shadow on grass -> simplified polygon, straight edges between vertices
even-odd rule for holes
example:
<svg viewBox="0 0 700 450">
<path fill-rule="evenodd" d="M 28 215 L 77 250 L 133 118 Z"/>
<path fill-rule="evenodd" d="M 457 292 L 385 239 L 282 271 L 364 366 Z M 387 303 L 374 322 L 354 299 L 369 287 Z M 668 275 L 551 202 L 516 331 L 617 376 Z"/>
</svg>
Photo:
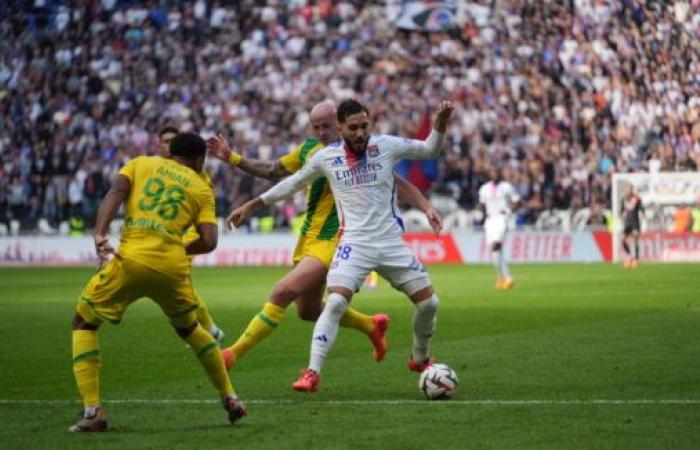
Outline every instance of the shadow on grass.
<svg viewBox="0 0 700 450">
<path fill-rule="evenodd" d="M 156 428 L 150 427 L 142 427 L 130 425 L 118 425 L 110 426 L 109 430 L 102 433 L 109 435 L 113 434 L 126 435 L 132 434 L 137 435 L 152 435 L 186 433 L 201 432 L 230 429 L 232 431 L 239 429 L 246 429 L 246 423 L 238 423 L 234 425 L 224 423 L 218 424 L 181 424 L 173 423 L 169 425 Z"/>
</svg>

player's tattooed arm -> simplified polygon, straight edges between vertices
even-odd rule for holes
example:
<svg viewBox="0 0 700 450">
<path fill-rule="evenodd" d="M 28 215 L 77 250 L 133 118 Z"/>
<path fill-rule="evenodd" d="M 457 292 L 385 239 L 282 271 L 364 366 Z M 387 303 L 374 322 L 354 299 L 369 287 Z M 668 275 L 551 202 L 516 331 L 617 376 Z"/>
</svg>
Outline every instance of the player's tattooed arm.
<svg viewBox="0 0 700 450">
<path fill-rule="evenodd" d="M 123 175 L 118 175 L 108 192 L 103 199 L 98 210 L 94 232 L 94 237 L 95 249 L 99 259 L 98 267 L 101 267 L 107 260 L 109 254 L 114 253 L 114 249 L 110 244 L 107 237 L 108 230 L 120 207 L 127 199 L 131 188 L 131 184 L 128 178 Z"/>
<path fill-rule="evenodd" d="M 279 161 L 266 161 L 262 160 L 245 158 L 246 159 L 242 159 L 238 167 L 242 170 L 252 175 L 273 181 L 277 181 L 289 175 L 289 173 Z"/>
<path fill-rule="evenodd" d="M 265 205 L 271 204 L 289 197 L 315 179 L 323 175 L 322 166 L 322 153 L 316 153 L 299 171 L 281 181 L 256 198 L 247 202 L 232 212 L 227 218 L 228 227 L 238 227 L 255 211 Z"/>
<path fill-rule="evenodd" d="M 222 134 L 215 136 L 207 140 L 207 146 L 211 155 L 238 168 L 251 175 L 269 180 L 276 181 L 289 175 L 289 173 L 283 165 L 278 161 L 268 161 L 249 158 L 245 158 L 240 154 L 232 150 L 229 144 Z"/>
<path fill-rule="evenodd" d="M 396 179 L 397 192 L 400 199 L 406 202 L 413 207 L 420 210 L 426 215 L 433 230 L 438 235 L 442 229 L 442 218 L 429 201 L 414 185 L 394 172 L 395 181 Z"/>
</svg>

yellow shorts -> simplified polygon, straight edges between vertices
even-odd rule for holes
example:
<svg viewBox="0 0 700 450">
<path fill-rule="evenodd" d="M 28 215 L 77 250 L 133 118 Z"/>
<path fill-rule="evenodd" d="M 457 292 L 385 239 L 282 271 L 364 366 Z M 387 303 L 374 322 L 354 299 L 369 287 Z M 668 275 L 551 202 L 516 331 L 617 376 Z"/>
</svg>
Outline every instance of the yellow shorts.
<svg viewBox="0 0 700 450">
<path fill-rule="evenodd" d="M 180 278 L 166 275 L 131 260 L 115 257 L 91 278 L 81 293 L 76 310 L 88 323 L 96 323 L 105 320 L 114 323 L 119 323 L 128 306 L 141 297 L 148 297 L 157 303 L 175 326 L 184 327 L 191 325 L 196 319 L 194 311 L 199 307 L 199 299 L 194 291 L 189 275 L 185 275 Z"/>
<path fill-rule="evenodd" d="M 328 240 L 321 240 L 305 236 L 301 236 L 294 251 L 293 262 L 295 265 L 305 257 L 310 256 L 315 258 L 322 262 L 326 268 L 329 268 L 334 256 L 338 241 L 338 237 Z"/>
</svg>

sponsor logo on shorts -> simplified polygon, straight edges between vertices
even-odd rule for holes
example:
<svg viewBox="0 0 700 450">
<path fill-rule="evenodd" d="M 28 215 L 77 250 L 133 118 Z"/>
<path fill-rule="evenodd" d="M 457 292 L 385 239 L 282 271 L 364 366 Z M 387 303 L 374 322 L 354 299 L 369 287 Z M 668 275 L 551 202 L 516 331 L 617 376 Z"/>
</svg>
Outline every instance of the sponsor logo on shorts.
<svg viewBox="0 0 700 450">
<path fill-rule="evenodd" d="M 319 335 L 314 337 L 314 341 L 318 341 L 326 343 L 328 342 L 328 339 L 326 335 Z"/>
</svg>

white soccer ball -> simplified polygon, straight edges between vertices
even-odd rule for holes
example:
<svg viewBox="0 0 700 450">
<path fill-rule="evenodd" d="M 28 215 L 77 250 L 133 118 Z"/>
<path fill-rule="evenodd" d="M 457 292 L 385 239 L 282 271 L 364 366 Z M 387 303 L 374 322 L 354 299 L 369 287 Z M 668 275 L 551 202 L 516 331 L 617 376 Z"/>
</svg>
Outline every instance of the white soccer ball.
<svg viewBox="0 0 700 450">
<path fill-rule="evenodd" d="M 424 370 L 421 374 L 419 380 L 419 389 L 427 399 L 431 400 L 446 399 L 450 398 L 457 392 L 459 380 L 455 371 L 447 365 L 442 363 L 435 363 Z"/>
</svg>

